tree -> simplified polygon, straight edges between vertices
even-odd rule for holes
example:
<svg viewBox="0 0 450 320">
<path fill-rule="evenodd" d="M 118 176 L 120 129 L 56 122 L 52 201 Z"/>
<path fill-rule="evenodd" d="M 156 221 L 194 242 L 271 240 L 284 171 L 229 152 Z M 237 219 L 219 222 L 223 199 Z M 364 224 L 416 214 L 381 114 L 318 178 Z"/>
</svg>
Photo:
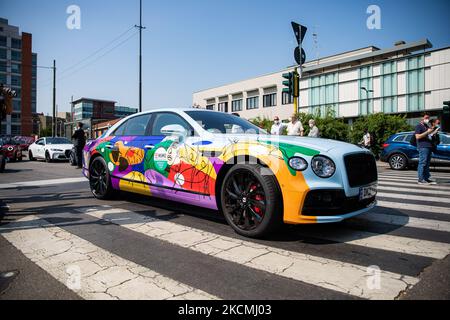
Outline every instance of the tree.
<svg viewBox="0 0 450 320">
<path fill-rule="evenodd" d="M 374 141 L 372 146 L 372 150 L 375 155 L 379 155 L 383 143 L 393 134 L 405 131 L 411 131 L 412 127 L 406 122 L 406 115 L 392 115 L 381 113 L 376 113 L 357 119 L 353 124 L 349 137 L 350 142 L 355 143 L 359 143 L 363 138 L 365 128 L 373 137 Z"/>
<path fill-rule="evenodd" d="M 52 129 L 48 127 L 46 128 L 41 128 L 39 133 L 39 137 L 48 137 L 52 136 Z"/>
<path fill-rule="evenodd" d="M 262 117 L 258 116 L 258 117 L 249 120 L 251 123 L 259 127 L 260 128 L 265 130 L 270 133 L 271 129 L 271 127 L 273 123 L 270 119 L 266 117 Z"/>
<path fill-rule="evenodd" d="M 323 116 L 322 117 L 319 110 L 315 115 L 302 113 L 299 113 L 298 116 L 302 123 L 305 129 L 305 135 L 308 135 L 310 130 L 309 125 L 309 120 L 315 120 L 316 125 L 319 129 L 320 133 L 320 137 L 323 138 L 344 141 L 348 141 L 349 126 L 345 123 L 343 119 L 337 118 L 336 119 L 335 112 L 331 106 L 327 107 Z"/>
</svg>

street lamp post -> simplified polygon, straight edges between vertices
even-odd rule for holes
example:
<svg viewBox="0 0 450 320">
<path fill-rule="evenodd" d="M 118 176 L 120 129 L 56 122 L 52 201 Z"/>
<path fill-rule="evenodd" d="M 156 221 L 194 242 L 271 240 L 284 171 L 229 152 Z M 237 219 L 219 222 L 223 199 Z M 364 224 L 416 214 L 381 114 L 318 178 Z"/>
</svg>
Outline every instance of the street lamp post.
<svg viewBox="0 0 450 320">
<path fill-rule="evenodd" d="M 369 102 L 370 96 L 369 98 L 369 93 L 373 93 L 375 91 L 371 89 L 367 89 L 366 87 L 361 87 L 361 90 L 364 90 L 366 93 L 366 101 L 367 99 L 366 106 L 367 115 L 369 112 L 369 106 L 370 100 Z"/>
</svg>

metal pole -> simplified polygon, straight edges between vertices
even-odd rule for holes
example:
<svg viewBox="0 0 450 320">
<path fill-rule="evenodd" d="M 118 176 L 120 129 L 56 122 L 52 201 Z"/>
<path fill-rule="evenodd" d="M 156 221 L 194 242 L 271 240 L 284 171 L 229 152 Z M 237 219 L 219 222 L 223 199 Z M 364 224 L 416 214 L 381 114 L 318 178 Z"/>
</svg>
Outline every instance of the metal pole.
<svg viewBox="0 0 450 320">
<path fill-rule="evenodd" d="M 142 0 L 140 0 L 140 16 L 139 35 L 139 43 L 140 41 L 139 48 L 139 112 L 142 112 L 142 27 Z"/>
<path fill-rule="evenodd" d="M 53 60 L 53 113 L 52 126 L 53 124 L 52 132 L 52 136 L 55 137 L 56 133 L 56 62 L 57 61 Z"/>
</svg>

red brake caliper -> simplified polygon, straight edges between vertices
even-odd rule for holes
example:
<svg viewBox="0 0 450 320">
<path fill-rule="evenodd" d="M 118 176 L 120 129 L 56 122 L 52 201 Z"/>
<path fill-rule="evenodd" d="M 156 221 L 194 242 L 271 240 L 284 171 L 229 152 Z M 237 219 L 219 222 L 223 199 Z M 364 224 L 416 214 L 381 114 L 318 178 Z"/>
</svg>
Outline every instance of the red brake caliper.
<svg viewBox="0 0 450 320">
<path fill-rule="evenodd" d="M 252 209 L 259 215 L 261 215 L 263 214 L 262 209 L 254 205 L 252 205 Z M 253 199 L 257 201 L 264 201 L 264 196 L 259 194 L 256 194 Z M 252 192 L 256 190 L 257 188 L 257 186 L 256 185 L 252 185 L 250 189 L 251 191 Z"/>
</svg>

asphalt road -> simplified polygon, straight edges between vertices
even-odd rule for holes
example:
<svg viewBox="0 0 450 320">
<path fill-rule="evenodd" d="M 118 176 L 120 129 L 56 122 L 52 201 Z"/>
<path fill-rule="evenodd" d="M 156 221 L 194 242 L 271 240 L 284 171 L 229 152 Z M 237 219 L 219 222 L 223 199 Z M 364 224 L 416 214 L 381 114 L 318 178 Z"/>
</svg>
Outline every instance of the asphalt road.
<svg viewBox="0 0 450 320">
<path fill-rule="evenodd" d="M 0 257 L 0 299 L 295 299 L 450 299 L 450 172 L 442 170 L 432 172 L 439 182 L 438 186 L 419 188 L 415 182 L 415 171 L 393 172 L 382 164 L 379 168 L 379 206 L 369 213 L 338 224 L 303 226 L 286 226 L 267 240 L 252 240 L 236 235 L 218 212 L 172 202 L 124 193 L 112 201 L 101 201 L 94 199 L 80 171 L 64 163 L 25 162 L 7 164 L 7 171 L 0 176 Z"/>
</svg>

